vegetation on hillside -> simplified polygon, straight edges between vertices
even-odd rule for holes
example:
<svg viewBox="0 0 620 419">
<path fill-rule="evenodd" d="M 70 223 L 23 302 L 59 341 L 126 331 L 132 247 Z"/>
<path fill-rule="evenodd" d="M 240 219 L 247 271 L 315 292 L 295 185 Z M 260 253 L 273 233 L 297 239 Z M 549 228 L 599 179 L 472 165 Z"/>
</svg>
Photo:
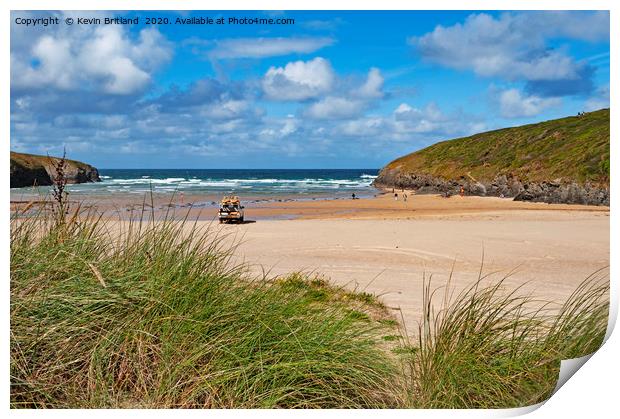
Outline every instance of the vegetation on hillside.
<svg viewBox="0 0 620 419">
<path fill-rule="evenodd" d="M 59 160 L 64 160 L 67 167 L 82 167 L 86 168 L 91 166 L 85 163 L 78 161 L 65 158 L 44 156 L 25 153 L 19 153 L 11 151 L 10 154 L 10 160 L 15 162 L 27 168 L 32 168 L 43 167 L 50 168 L 51 172 Z"/>
<path fill-rule="evenodd" d="M 478 180 L 491 180 L 498 175 L 513 175 L 525 181 L 535 182 L 552 180 L 561 178 L 565 181 L 574 181 L 580 183 L 609 184 L 610 168 L 610 109 L 603 109 L 580 116 L 570 117 L 517 127 L 502 129 L 478 134 L 468 137 L 440 142 L 421 150 L 399 158 L 388 164 L 385 169 L 396 169 L 403 173 L 427 174 L 448 179 L 456 179 L 470 176 Z"/>
</svg>

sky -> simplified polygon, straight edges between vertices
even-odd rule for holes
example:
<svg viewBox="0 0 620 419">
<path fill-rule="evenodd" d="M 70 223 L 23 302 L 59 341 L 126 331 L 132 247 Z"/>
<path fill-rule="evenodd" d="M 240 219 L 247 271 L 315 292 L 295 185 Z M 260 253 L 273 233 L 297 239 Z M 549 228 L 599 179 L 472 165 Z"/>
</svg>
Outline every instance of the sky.
<svg viewBox="0 0 620 419">
<path fill-rule="evenodd" d="M 505 127 L 521 125 L 609 107 L 609 12 L 569 11 L 394 11 L 259 11 L 31 12 L 11 12 L 11 150 L 37 154 L 62 155 L 104 168 L 379 168 L 395 158 L 440 141 Z M 78 18 L 138 17 L 138 25 L 78 24 Z M 294 19 L 288 24 L 228 24 L 231 18 Z M 25 19 L 59 16 L 59 25 L 24 25 Z M 186 24 L 190 18 L 223 18 L 225 24 Z M 146 24 L 146 17 L 169 19 L 167 24 Z"/>
</svg>

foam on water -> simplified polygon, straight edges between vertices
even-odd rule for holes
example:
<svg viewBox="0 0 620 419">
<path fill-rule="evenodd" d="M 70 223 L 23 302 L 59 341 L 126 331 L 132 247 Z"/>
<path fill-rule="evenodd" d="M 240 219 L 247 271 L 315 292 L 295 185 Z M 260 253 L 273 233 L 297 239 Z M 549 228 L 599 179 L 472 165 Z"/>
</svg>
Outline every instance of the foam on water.
<svg viewBox="0 0 620 419">
<path fill-rule="evenodd" d="M 72 193 L 84 194 L 144 193 L 152 190 L 158 193 L 188 192 L 195 193 L 233 193 L 237 190 L 258 195 L 285 194 L 332 194 L 340 192 L 348 194 L 355 193 L 359 195 L 374 193 L 371 183 L 376 177 L 376 170 L 358 169 L 321 170 L 315 169 L 304 170 L 300 169 L 288 170 L 179 170 L 145 170 L 124 169 L 108 170 L 102 169 L 100 176 L 103 182 L 74 185 L 69 185 L 68 190 Z"/>
</svg>

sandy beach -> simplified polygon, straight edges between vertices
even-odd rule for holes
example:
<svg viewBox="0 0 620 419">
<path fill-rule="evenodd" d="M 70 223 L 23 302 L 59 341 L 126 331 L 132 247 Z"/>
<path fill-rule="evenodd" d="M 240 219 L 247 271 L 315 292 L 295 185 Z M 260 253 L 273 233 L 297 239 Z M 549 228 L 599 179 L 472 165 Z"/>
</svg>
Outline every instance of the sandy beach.
<svg viewBox="0 0 620 419">
<path fill-rule="evenodd" d="M 506 198 L 417 195 L 410 191 L 398 191 L 398 201 L 391 191 L 378 191 L 374 199 L 295 199 L 285 196 L 270 199 L 249 197 L 243 200 L 246 206 L 246 223 L 218 225 L 216 218 L 217 205 L 212 205 L 212 196 L 163 196 L 154 198 L 153 205 L 158 219 L 167 212 L 177 218 L 185 217 L 228 237 L 227 242 L 238 244 L 235 261 L 248 263 L 254 273 L 268 272 L 274 276 L 299 271 L 312 272 L 329 279 L 334 284 L 379 295 L 397 317 L 402 317 L 408 329 L 413 330 L 420 315 L 423 281 L 432 279 L 433 288 L 445 285 L 452 270 L 451 288 L 457 292 L 475 281 L 481 272 L 492 282 L 509 275 L 505 282 L 507 290 L 522 286 L 522 291 L 558 303 L 563 302 L 583 279 L 597 271 L 609 276 L 609 207 L 518 202 Z M 144 198 L 121 196 L 113 200 L 90 198 L 82 204 L 104 210 L 109 221 L 141 216 Z M 150 214 L 150 199 L 144 209 Z"/>
<path fill-rule="evenodd" d="M 609 255 L 609 208 L 601 207 L 514 202 L 508 199 L 472 197 L 453 197 L 448 199 L 432 195 L 409 195 L 408 202 L 396 201 L 387 193 L 374 199 L 275 203 L 247 210 L 247 219 L 259 221 L 238 225 L 215 225 L 217 231 L 230 234 L 230 240 L 238 242 L 237 259 L 250 264 L 255 273 L 267 271 L 274 276 L 297 271 L 313 272 L 328 278 L 335 284 L 380 295 L 397 317 L 403 316 L 407 329 L 413 330 L 420 315 L 423 280 L 431 278 L 433 286 L 443 286 L 454 268 L 451 285 L 456 292 L 469 285 L 478 278 L 483 260 L 482 272 L 492 282 L 511 274 L 505 283 L 508 290 L 522 285 L 522 291 L 558 303 L 564 301 L 579 283 L 589 275 L 601 269 L 601 275 L 608 275 Z M 298 218 L 291 220 L 273 219 L 284 214 Z"/>
</svg>

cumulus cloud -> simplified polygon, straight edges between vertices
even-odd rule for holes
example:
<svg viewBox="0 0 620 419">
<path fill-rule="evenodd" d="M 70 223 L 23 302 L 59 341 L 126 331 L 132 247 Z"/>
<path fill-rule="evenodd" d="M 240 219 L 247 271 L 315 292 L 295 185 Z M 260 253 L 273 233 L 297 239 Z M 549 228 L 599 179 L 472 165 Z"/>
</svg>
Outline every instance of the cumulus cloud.
<svg viewBox="0 0 620 419">
<path fill-rule="evenodd" d="M 288 115 L 282 126 L 279 131 L 280 135 L 283 136 L 287 136 L 292 134 L 296 132 L 299 128 L 299 124 L 295 117 L 292 115 Z"/>
<path fill-rule="evenodd" d="M 32 90 L 44 87 L 50 87 L 65 91 L 90 89 L 113 95 L 125 95 L 141 91 L 151 82 L 151 74 L 161 65 L 169 61 L 172 56 L 172 50 L 169 42 L 154 28 L 142 29 L 137 40 L 131 39 L 121 26 L 100 26 L 90 30 L 82 29 L 74 33 L 66 31 L 46 31 L 32 41 L 30 48 L 25 50 L 11 49 L 11 84 L 14 89 Z"/>
<path fill-rule="evenodd" d="M 435 103 L 430 103 L 422 109 L 414 108 L 406 103 L 402 103 L 395 109 L 394 114 L 396 120 L 405 121 L 415 121 L 425 123 L 439 123 L 446 119 L 445 115 L 443 113 Z"/>
<path fill-rule="evenodd" d="M 306 54 L 314 52 L 320 49 L 333 44 L 334 40 L 328 37 L 291 37 L 289 38 L 279 37 L 273 38 L 243 38 L 215 40 L 215 48 L 209 51 L 209 57 L 216 59 L 249 58 L 261 58 L 279 56 L 291 54 Z"/>
<path fill-rule="evenodd" d="M 483 121 L 476 117 L 458 112 L 447 113 L 441 110 L 437 104 L 432 102 L 420 108 L 404 103 L 399 104 L 390 115 L 382 116 L 364 116 L 343 121 L 336 126 L 334 133 L 339 136 L 395 142 L 392 146 L 396 143 L 408 143 L 420 146 L 430 144 L 437 141 L 476 133 L 484 131 L 487 127 Z"/>
<path fill-rule="evenodd" d="M 516 118 L 536 116 L 546 109 L 552 107 L 557 106 L 561 104 L 561 99 L 557 98 L 543 98 L 531 95 L 524 95 L 517 89 L 513 88 L 500 92 L 498 98 L 501 116 L 508 118 Z"/>
<path fill-rule="evenodd" d="M 270 67 L 263 78 L 262 83 L 262 87 L 266 97 L 273 100 L 292 101 L 298 101 L 313 98 L 321 95 L 330 91 L 334 82 L 335 76 L 329 61 L 321 57 L 317 57 L 309 61 L 300 61 L 290 62 L 284 67 Z"/>
<path fill-rule="evenodd" d="M 199 113 L 203 116 L 209 119 L 223 120 L 230 119 L 236 119 L 242 117 L 251 111 L 251 104 L 245 100 L 239 100 L 229 99 L 212 103 L 200 108 Z"/>
<path fill-rule="evenodd" d="M 338 128 L 338 133 L 342 135 L 353 137 L 371 137 L 383 134 L 384 136 L 389 129 L 388 124 L 384 118 L 376 117 L 364 117 L 366 118 L 361 118 L 344 122 Z"/>
<path fill-rule="evenodd" d="M 592 42 L 609 40 L 610 32 L 610 15 L 608 11 L 539 11 L 514 14 L 513 18 L 517 27 L 524 31 L 531 31 L 531 33 L 538 33 L 546 37 L 553 38 L 563 37 Z"/>
<path fill-rule="evenodd" d="M 357 117 L 372 106 L 376 100 L 383 98 L 383 84 L 384 80 L 379 69 L 373 67 L 369 71 L 365 81 L 360 85 L 352 85 L 345 79 L 339 79 L 337 83 L 331 83 L 337 85 L 333 91 L 327 92 L 319 97 L 315 97 L 313 102 L 308 105 L 303 112 L 304 116 L 314 119 L 347 119 Z"/>
<path fill-rule="evenodd" d="M 454 121 L 442 112 L 438 106 L 434 103 L 429 103 L 423 109 L 412 107 L 406 103 L 402 103 L 394 110 L 393 115 L 395 130 L 401 134 L 423 134 L 442 133 L 447 134 L 453 131 L 453 127 Z"/>
<path fill-rule="evenodd" d="M 366 80 L 364 84 L 358 89 L 356 89 L 354 93 L 358 96 L 371 99 L 376 98 L 380 98 L 384 96 L 383 89 L 384 78 L 378 68 L 371 68 L 369 72 Z"/>
<path fill-rule="evenodd" d="M 317 119 L 340 119 L 354 116 L 361 112 L 365 105 L 361 101 L 340 97 L 329 96 L 321 100 L 310 105 L 305 112 L 306 116 Z"/>
<path fill-rule="evenodd" d="M 571 94 L 587 92 L 592 86 L 591 82 L 592 70 L 587 63 L 576 61 L 562 49 L 553 49 L 547 46 L 547 38 L 569 37 L 588 41 L 609 39 L 609 14 L 605 12 L 525 12 L 516 14 L 506 13 L 496 17 L 483 13 L 470 15 L 465 21 L 448 27 L 438 26 L 431 32 L 419 37 L 412 37 L 407 40 L 425 60 L 444 66 L 462 70 L 471 70 L 480 76 L 491 77 L 499 77 L 510 81 L 525 80 L 532 83 L 528 88 L 546 96 Z"/>
</svg>

